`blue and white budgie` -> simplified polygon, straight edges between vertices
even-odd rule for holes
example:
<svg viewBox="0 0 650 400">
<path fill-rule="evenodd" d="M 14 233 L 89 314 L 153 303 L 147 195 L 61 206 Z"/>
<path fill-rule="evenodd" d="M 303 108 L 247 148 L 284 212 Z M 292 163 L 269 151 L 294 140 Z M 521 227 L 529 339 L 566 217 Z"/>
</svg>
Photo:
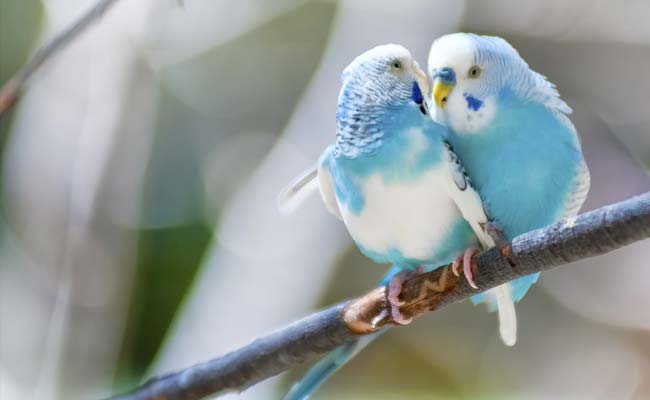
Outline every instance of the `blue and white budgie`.
<svg viewBox="0 0 650 400">
<path fill-rule="evenodd" d="M 393 305 L 393 320 L 408 323 L 399 311 L 402 274 L 394 274 L 395 270 L 412 271 L 421 266 L 429 269 L 450 263 L 469 265 L 471 261 L 463 252 L 479 243 L 486 248 L 495 244 L 484 228 L 488 223 L 480 198 L 471 185 L 451 147 L 445 140 L 448 135 L 447 129 L 433 121 L 428 114 L 425 96 L 429 93 L 429 84 L 426 76 L 406 49 L 397 45 L 384 45 L 370 50 L 355 59 L 342 73 L 343 84 L 339 97 L 336 116 L 337 122 L 336 143 L 325 150 L 316 170 L 310 170 L 295 182 L 280 198 L 284 205 L 315 180 L 328 210 L 343 221 L 354 241 L 363 253 L 379 263 L 392 263 L 395 267 L 384 282 L 389 284 L 388 298 Z M 316 365 L 291 391 L 286 399 L 304 399 L 360 347 L 354 344 L 339 348 Z M 512 319 L 500 312 L 504 341 L 513 343 Z"/>
<path fill-rule="evenodd" d="M 428 70 L 433 79 L 433 96 L 435 101 L 431 110 L 434 119 L 450 128 L 449 139 L 481 196 L 487 211 L 508 239 L 537 228 L 548 225 L 562 218 L 576 215 L 586 198 L 590 183 L 589 171 L 583 157 L 577 132 L 567 116 L 572 110 L 560 97 L 554 85 L 543 76 L 532 70 L 511 45 L 501 38 L 463 33 L 442 36 L 433 43 L 428 60 Z M 538 278 L 538 273 L 507 283 L 512 301 L 519 301 Z M 495 303 L 494 296 L 487 292 L 473 297 L 474 302 Z"/>
</svg>

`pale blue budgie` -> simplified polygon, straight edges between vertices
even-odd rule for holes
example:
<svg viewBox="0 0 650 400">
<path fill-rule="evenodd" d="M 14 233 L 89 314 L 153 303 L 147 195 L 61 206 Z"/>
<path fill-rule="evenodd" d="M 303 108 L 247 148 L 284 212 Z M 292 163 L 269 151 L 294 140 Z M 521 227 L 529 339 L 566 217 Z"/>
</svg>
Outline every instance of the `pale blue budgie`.
<svg viewBox="0 0 650 400">
<path fill-rule="evenodd" d="M 469 266 L 470 260 L 463 251 L 479 243 L 486 248 L 495 244 L 483 227 L 489 224 L 479 197 L 472 187 L 451 147 L 445 140 L 447 129 L 433 121 L 428 114 L 425 96 L 430 92 L 427 78 L 405 48 L 395 45 L 378 46 L 359 56 L 344 70 L 336 115 L 337 131 L 335 144 L 327 148 L 321 157 L 316 171 L 312 170 L 299 179 L 282 197 L 283 204 L 316 178 L 323 200 L 331 213 L 343 220 L 352 238 L 363 253 L 379 263 L 392 263 L 395 267 L 385 281 L 389 286 L 388 298 L 393 304 L 393 317 L 397 322 L 408 323 L 399 312 L 402 273 L 395 275 L 396 270 L 411 271 L 419 267 L 434 268 L 452 262 Z M 317 364 L 286 398 L 291 399 L 304 399 L 359 347 L 355 344 L 341 347 Z M 514 341 L 512 329 L 501 328 L 506 343 Z M 512 319 L 499 314 L 503 326 L 512 325 Z"/>
<path fill-rule="evenodd" d="M 434 97 L 437 103 L 431 108 L 435 119 L 451 128 L 450 139 L 482 196 L 487 208 L 507 238 L 551 223 L 561 218 L 577 214 L 587 196 L 590 179 L 575 129 L 566 116 L 572 110 L 560 99 L 556 88 L 542 76 L 531 70 L 512 47 L 502 39 L 468 34 L 446 35 L 434 42 L 429 59 L 429 70 L 434 80 Z M 355 349 L 354 345 L 339 348 L 316 365 L 294 389 L 296 399 L 310 393 L 309 384 L 313 387 L 323 382 L 335 369 L 348 360 Z M 491 306 L 507 292 L 511 303 L 521 299 L 537 278 L 537 274 L 517 280 L 500 291 L 475 296 L 475 302 L 486 302 Z M 513 306 L 512 311 L 510 339 L 516 338 L 516 320 Z"/>
<path fill-rule="evenodd" d="M 576 215 L 586 198 L 590 183 L 589 171 L 583 157 L 577 132 L 567 116 L 572 110 L 560 97 L 554 85 L 529 67 L 513 47 L 501 38 L 463 33 L 442 36 L 433 43 L 428 60 L 428 70 L 433 79 L 433 94 L 435 102 L 431 109 L 433 119 L 450 127 L 449 139 L 481 196 L 487 211 L 502 231 L 506 239 L 511 239 L 518 235 L 550 224 L 564 217 Z M 538 273 L 507 283 L 512 301 L 519 301 L 538 278 Z M 493 306 L 496 299 L 488 292 L 473 297 L 474 302 L 485 302 Z"/>
</svg>

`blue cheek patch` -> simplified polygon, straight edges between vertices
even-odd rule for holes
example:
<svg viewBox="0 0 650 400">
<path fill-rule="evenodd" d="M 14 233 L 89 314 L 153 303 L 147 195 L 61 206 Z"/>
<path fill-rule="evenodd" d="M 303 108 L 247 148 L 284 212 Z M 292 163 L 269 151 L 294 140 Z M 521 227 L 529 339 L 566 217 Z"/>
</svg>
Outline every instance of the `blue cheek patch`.
<svg viewBox="0 0 650 400">
<path fill-rule="evenodd" d="M 467 102 L 467 105 L 469 109 L 476 111 L 483 105 L 483 101 L 470 95 L 464 92 L 464 96 Z"/>
<path fill-rule="evenodd" d="M 423 96 L 420 88 L 417 82 L 415 81 L 413 82 L 412 93 L 412 100 L 417 104 L 422 104 L 423 102 Z"/>
</svg>

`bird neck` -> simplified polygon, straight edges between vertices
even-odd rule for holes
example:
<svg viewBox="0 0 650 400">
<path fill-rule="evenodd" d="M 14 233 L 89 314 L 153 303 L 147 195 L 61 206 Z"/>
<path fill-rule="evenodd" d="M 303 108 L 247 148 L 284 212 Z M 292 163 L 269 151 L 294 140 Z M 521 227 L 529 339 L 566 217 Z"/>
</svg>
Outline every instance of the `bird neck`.
<svg viewBox="0 0 650 400">
<path fill-rule="evenodd" d="M 421 126 L 424 116 L 420 112 L 415 103 L 405 102 L 400 104 L 390 105 L 364 104 L 347 107 L 339 107 L 337 114 L 337 135 L 335 149 L 335 157 L 355 158 L 374 155 L 405 126 Z"/>
<path fill-rule="evenodd" d="M 421 114 L 418 108 L 410 108 L 404 112 L 387 113 L 378 121 L 381 137 L 372 141 L 373 145 L 367 144 L 357 147 L 351 147 L 348 141 L 336 144 L 342 149 L 347 150 L 349 155 L 354 148 L 357 152 L 353 157 L 340 153 L 334 156 L 342 171 L 356 179 L 362 179 L 377 173 L 381 175 L 385 182 L 402 182 L 417 179 L 440 162 L 442 155 L 442 139 L 446 134 L 446 130 L 441 126 L 433 122 L 429 116 Z"/>
</svg>

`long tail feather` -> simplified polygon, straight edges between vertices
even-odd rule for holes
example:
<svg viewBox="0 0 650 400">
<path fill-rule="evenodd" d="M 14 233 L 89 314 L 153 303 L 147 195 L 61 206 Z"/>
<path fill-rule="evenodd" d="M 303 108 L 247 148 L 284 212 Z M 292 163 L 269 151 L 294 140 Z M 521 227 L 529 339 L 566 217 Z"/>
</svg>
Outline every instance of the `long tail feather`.
<svg viewBox="0 0 650 400">
<path fill-rule="evenodd" d="M 364 337 L 354 342 L 339 347 L 329 353 L 308 370 L 306 374 L 296 383 L 292 387 L 282 400 L 306 400 L 314 392 L 341 367 L 349 361 L 374 340 L 387 330 L 383 329 L 378 332 Z M 378 286 L 383 286 L 387 285 L 391 278 L 403 269 L 399 266 L 393 266 L 383 277 Z"/>
<path fill-rule="evenodd" d="M 499 329 L 501 338 L 505 345 L 510 346 L 514 346 L 517 339 L 517 320 L 514 301 L 511 296 L 509 284 L 507 283 L 493 289 L 496 299 L 499 321 Z"/>
<path fill-rule="evenodd" d="M 288 214 L 295 210 L 317 187 L 318 165 L 313 165 L 296 178 L 282 191 L 278 197 L 278 208 L 283 213 Z"/>
<path fill-rule="evenodd" d="M 517 338 L 517 321 L 515 305 L 516 300 L 511 292 L 510 283 L 506 283 L 495 288 L 485 293 L 473 296 L 472 301 L 475 304 L 482 302 L 486 302 L 490 311 L 494 311 L 494 307 L 498 312 L 499 326 L 499 330 L 502 341 L 507 346 L 515 346 Z M 477 235 L 484 249 L 488 249 L 495 246 L 495 241 L 489 234 L 481 235 Z"/>
<path fill-rule="evenodd" d="M 326 355 L 312 367 L 308 371 L 298 382 L 294 384 L 288 393 L 284 396 L 283 400 L 306 400 L 330 377 L 342 366 L 350 360 L 384 331 L 370 335 L 359 340 L 339 347 Z"/>
</svg>

